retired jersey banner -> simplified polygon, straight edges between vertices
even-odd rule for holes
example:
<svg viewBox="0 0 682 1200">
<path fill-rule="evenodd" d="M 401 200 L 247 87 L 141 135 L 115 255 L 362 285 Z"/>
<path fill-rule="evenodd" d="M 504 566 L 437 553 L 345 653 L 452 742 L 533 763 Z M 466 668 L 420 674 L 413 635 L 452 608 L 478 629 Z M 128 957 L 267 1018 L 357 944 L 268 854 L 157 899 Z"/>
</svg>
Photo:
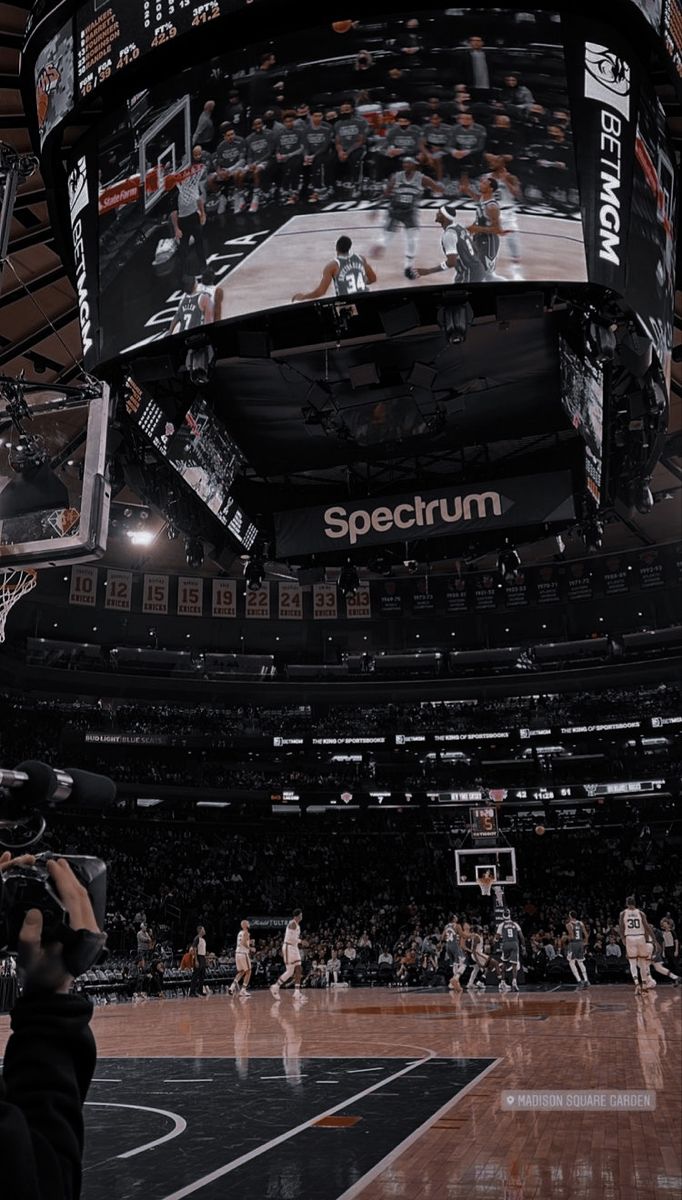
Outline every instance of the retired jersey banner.
<svg viewBox="0 0 682 1200">
<path fill-rule="evenodd" d="M 349 619 L 367 619 L 371 618 L 371 602 L 369 585 L 363 583 L 355 593 L 346 597 L 346 614 Z"/>
<path fill-rule="evenodd" d="M 294 510 L 275 514 L 277 554 L 285 558 L 292 554 L 345 550 L 353 547 L 427 538 L 447 534 L 484 532 L 530 524 L 570 520 L 575 516 L 571 472 L 564 471 L 454 488 L 445 486 L 438 490 L 373 499 L 350 503 L 346 501 L 326 507 Z"/>
<path fill-rule="evenodd" d="M 245 616 L 250 619 L 270 619 L 270 587 L 269 583 L 263 583 L 257 588 L 251 588 L 247 587 L 245 593 Z"/>
<path fill-rule="evenodd" d="M 212 584 L 212 616 L 220 618 L 235 618 L 237 614 L 236 603 L 236 579 L 213 579 Z"/>
<path fill-rule="evenodd" d="M 131 608 L 132 588 L 132 572 L 109 569 L 107 573 L 105 608 L 130 612 Z"/>
<path fill-rule="evenodd" d="M 302 589 L 298 583 L 288 582 L 279 582 L 279 620 L 301 620 L 303 616 L 302 595 Z"/>
<path fill-rule="evenodd" d="M 69 603 L 75 605 L 90 606 L 95 607 L 97 600 L 97 589 L 98 571 L 96 567 L 84 566 L 76 564 L 72 566 L 69 599 Z"/>
<path fill-rule="evenodd" d="M 160 614 L 164 615 L 168 614 L 169 598 L 169 578 L 167 574 L 144 574 L 143 583 L 143 591 L 142 612 L 148 614 Z"/>
<path fill-rule="evenodd" d="M 336 620 L 338 616 L 338 594 L 336 584 L 320 583 L 312 584 L 313 620 Z"/>
<path fill-rule="evenodd" d="M 179 576 L 178 581 L 177 604 L 177 614 L 185 616 L 203 616 L 203 579 L 196 577 Z"/>
</svg>

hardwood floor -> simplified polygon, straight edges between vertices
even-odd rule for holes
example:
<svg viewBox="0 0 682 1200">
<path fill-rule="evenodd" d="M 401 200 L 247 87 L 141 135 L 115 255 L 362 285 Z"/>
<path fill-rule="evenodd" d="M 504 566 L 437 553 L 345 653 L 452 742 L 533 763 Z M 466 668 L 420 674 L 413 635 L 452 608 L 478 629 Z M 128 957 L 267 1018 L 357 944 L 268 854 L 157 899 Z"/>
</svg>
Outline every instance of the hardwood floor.
<svg viewBox="0 0 682 1200">
<path fill-rule="evenodd" d="M 96 1008 L 93 1024 L 100 1055 L 90 1095 L 84 1200 L 127 1199 L 144 1192 L 145 1200 L 179 1200 L 191 1194 L 209 1200 L 239 1195 L 287 1200 L 494 1200 L 664 1200 L 682 1196 L 680 993 L 666 984 L 638 1000 L 627 985 L 511 995 L 402 992 L 382 989 L 308 992 L 308 1003 L 298 1007 L 287 992 L 276 1005 L 268 993 L 257 992 L 247 1002 L 221 995 L 205 999 L 169 1000 Z M 501 1096 L 514 1089 L 653 1089 L 656 1110 L 552 1111 L 519 1112 L 502 1108 Z M 187 1149 L 202 1130 L 202 1153 L 195 1159 Z M 6 1038 L 7 1018 L 1 1018 L 0 1041 Z"/>
</svg>

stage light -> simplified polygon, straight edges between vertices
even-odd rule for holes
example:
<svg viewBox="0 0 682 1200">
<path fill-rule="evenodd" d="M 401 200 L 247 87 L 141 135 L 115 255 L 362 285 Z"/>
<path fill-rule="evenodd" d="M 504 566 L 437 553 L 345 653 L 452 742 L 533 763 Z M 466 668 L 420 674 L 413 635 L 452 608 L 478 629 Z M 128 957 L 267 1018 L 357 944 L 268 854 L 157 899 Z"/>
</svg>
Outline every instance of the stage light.
<svg viewBox="0 0 682 1200">
<path fill-rule="evenodd" d="M 448 344 L 461 344 L 466 338 L 468 329 L 473 319 L 473 309 L 469 303 L 459 303 L 461 304 L 445 305 L 438 309 L 437 318 L 438 323 L 445 333 Z"/>
<path fill-rule="evenodd" d="M 640 513 L 645 515 L 652 511 L 655 502 L 653 494 L 650 487 L 651 479 L 646 479 L 634 485 L 633 489 L 635 506 Z"/>
<path fill-rule="evenodd" d="M 129 530 L 125 532 L 133 545 L 149 545 L 154 541 L 155 535 L 152 530 Z"/>
<path fill-rule="evenodd" d="M 498 572 L 503 578 L 516 575 L 521 565 L 521 559 L 515 547 L 507 546 L 498 553 L 497 566 Z"/>
<path fill-rule="evenodd" d="M 261 555 L 255 555 L 246 563 L 244 572 L 247 588 L 255 590 L 261 587 L 265 573 L 265 564 Z"/>
<path fill-rule="evenodd" d="M 419 566 L 417 560 L 409 559 L 404 560 L 403 564 L 408 574 L 413 575 L 417 573 Z"/>
<path fill-rule="evenodd" d="M 579 528 L 580 535 L 588 552 L 596 552 L 602 549 L 604 528 L 602 522 L 594 516 L 587 519 Z"/>
<path fill-rule="evenodd" d="M 187 353 L 185 361 L 185 370 L 194 386 L 203 386 L 209 382 L 215 360 L 215 351 L 211 345 L 203 345 L 190 348 Z"/>
<path fill-rule="evenodd" d="M 555 558 L 559 560 L 563 560 L 565 553 L 565 543 L 561 534 L 556 534 L 555 539 L 556 551 Z"/>
<path fill-rule="evenodd" d="M 360 582 L 358 571 L 349 560 L 345 566 L 341 570 L 338 581 L 338 586 L 341 593 L 344 597 L 352 596 L 359 590 Z"/>
<path fill-rule="evenodd" d="M 185 552 L 187 565 L 191 568 L 198 569 L 202 567 L 204 562 L 204 545 L 201 539 L 197 537 L 188 537 L 185 542 Z"/>
</svg>

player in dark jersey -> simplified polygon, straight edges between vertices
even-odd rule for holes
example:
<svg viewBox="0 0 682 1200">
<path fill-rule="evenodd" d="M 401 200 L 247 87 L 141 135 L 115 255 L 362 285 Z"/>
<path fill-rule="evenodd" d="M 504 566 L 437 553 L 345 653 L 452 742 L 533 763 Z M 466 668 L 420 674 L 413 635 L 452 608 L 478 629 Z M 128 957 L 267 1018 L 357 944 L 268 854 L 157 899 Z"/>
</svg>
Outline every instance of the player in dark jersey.
<svg viewBox="0 0 682 1200">
<path fill-rule="evenodd" d="M 226 196 L 231 185 L 234 189 L 234 198 L 233 207 L 236 214 L 246 207 L 243 191 L 243 187 L 246 171 L 246 144 L 245 139 L 236 135 L 233 125 L 225 121 L 220 128 L 223 136 L 211 159 L 208 181 L 209 185 L 217 182 Z"/>
<path fill-rule="evenodd" d="M 295 126 L 296 118 L 296 111 L 289 110 L 282 115 L 283 127 L 278 136 L 276 151 L 276 159 L 279 166 L 279 187 L 280 201 L 285 197 L 284 203 L 288 205 L 295 204 L 298 200 L 302 182 L 302 170 L 304 151 L 304 136 L 301 130 Z"/>
<path fill-rule="evenodd" d="M 404 275 L 410 279 L 417 279 L 417 274 L 414 267 L 419 237 L 419 204 L 425 188 L 438 196 L 442 194 L 442 186 L 419 171 L 416 157 L 406 156 L 403 160 L 403 169 L 395 172 L 388 181 L 384 194 L 388 202 L 387 218 L 381 241 L 373 251 L 377 256 L 381 255 L 398 227 L 402 226 L 405 231 L 405 258 Z"/>
<path fill-rule="evenodd" d="M 352 252 L 352 241 L 348 236 L 341 236 L 336 243 L 336 257 L 325 265 L 320 283 L 313 291 L 307 293 L 297 292 L 292 298 L 293 302 L 319 299 L 325 295 L 332 281 L 337 296 L 348 296 L 367 291 L 370 284 L 376 283 L 376 273 L 364 256 Z"/>
<path fill-rule="evenodd" d="M 485 275 L 484 266 L 477 254 L 473 239 L 467 228 L 457 220 L 458 209 L 453 205 L 445 205 L 437 211 L 435 219 L 442 229 L 441 245 L 444 257 L 438 266 L 427 268 L 416 268 L 416 276 L 421 277 L 449 270 L 454 270 L 454 283 L 474 283 L 483 282 Z"/>
<path fill-rule="evenodd" d="M 443 932 L 444 944 L 444 950 L 447 963 L 451 970 L 451 978 L 448 986 L 450 990 L 461 991 L 460 977 L 466 969 L 466 957 L 462 945 L 463 931 L 458 919 L 457 915 L 453 914 Z"/>
<path fill-rule="evenodd" d="M 340 186 L 346 188 L 354 198 L 359 197 L 364 159 L 366 152 L 370 128 L 365 118 L 356 113 L 354 101 L 346 98 L 340 106 L 338 118 L 334 125 L 334 139 L 338 163 L 337 176 Z"/>
<path fill-rule="evenodd" d="M 252 199 L 249 208 L 249 212 L 256 212 L 267 188 L 271 181 L 274 165 L 277 139 L 275 134 L 266 129 L 261 118 L 257 116 L 252 123 L 252 131 L 246 139 L 247 155 L 247 174 L 251 176 L 253 183 Z"/>
<path fill-rule="evenodd" d="M 651 969 L 669 978 L 673 986 L 679 986 L 680 982 L 680 977 L 673 972 L 665 965 L 664 956 L 664 929 L 651 926 L 651 932 L 653 936 L 647 939 L 647 946 L 651 947 L 650 961 Z M 649 982 L 649 989 L 656 986 L 656 982 L 651 975 Z"/>
<path fill-rule="evenodd" d="M 469 226 L 469 233 L 473 238 L 476 251 L 484 267 L 486 281 L 496 281 L 504 278 L 494 273 L 500 246 L 500 239 L 506 233 L 501 224 L 501 214 L 498 198 L 499 186 L 497 180 L 490 176 L 483 176 L 479 182 L 477 194 L 468 181 L 461 184 L 461 190 L 476 200 L 476 216 L 473 224 Z"/>
<path fill-rule="evenodd" d="M 174 334 L 187 331 L 205 324 L 210 320 L 211 299 L 205 291 L 199 291 L 196 279 L 192 276 L 186 275 L 182 279 L 183 294 L 181 298 L 171 324 L 170 333 Z"/>
<path fill-rule="evenodd" d="M 520 962 L 521 949 L 525 947 L 525 940 L 520 927 L 511 917 L 510 909 L 504 909 L 502 922 L 498 925 L 497 932 L 501 950 L 501 975 L 499 987 L 499 992 L 505 992 L 510 990 L 505 978 L 506 974 L 511 970 L 512 974 L 511 990 L 519 992 L 517 977 Z"/>
<path fill-rule="evenodd" d="M 585 962 L 585 948 L 587 941 L 587 931 L 585 925 L 577 916 L 576 911 L 571 911 L 566 922 L 566 931 L 568 938 L 567 958 L 572 972 L 580 988 L 589 987 Z"/>
</svg>

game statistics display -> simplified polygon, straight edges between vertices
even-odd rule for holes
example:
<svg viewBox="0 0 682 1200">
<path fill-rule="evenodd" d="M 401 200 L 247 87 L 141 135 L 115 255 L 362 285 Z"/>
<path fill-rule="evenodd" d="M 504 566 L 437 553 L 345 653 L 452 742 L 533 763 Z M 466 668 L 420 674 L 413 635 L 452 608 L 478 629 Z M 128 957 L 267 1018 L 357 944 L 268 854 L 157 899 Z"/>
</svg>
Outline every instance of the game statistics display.
<svg viewBox="0 0 682 1200">
<path fill-rule="evenodd" d="M 207 0 L 197 3 L 193 0 L 126 0 L 122 3 L 110 3 L 106 0 L 90 0 L 77 14 L 77 86 L 81 98 L 90 95 L 100 84 L 138 60 L 141 56 L 162 46 L 189 30 L 206 25 L 237 5 L 221 0 Z"/>
</svg>

